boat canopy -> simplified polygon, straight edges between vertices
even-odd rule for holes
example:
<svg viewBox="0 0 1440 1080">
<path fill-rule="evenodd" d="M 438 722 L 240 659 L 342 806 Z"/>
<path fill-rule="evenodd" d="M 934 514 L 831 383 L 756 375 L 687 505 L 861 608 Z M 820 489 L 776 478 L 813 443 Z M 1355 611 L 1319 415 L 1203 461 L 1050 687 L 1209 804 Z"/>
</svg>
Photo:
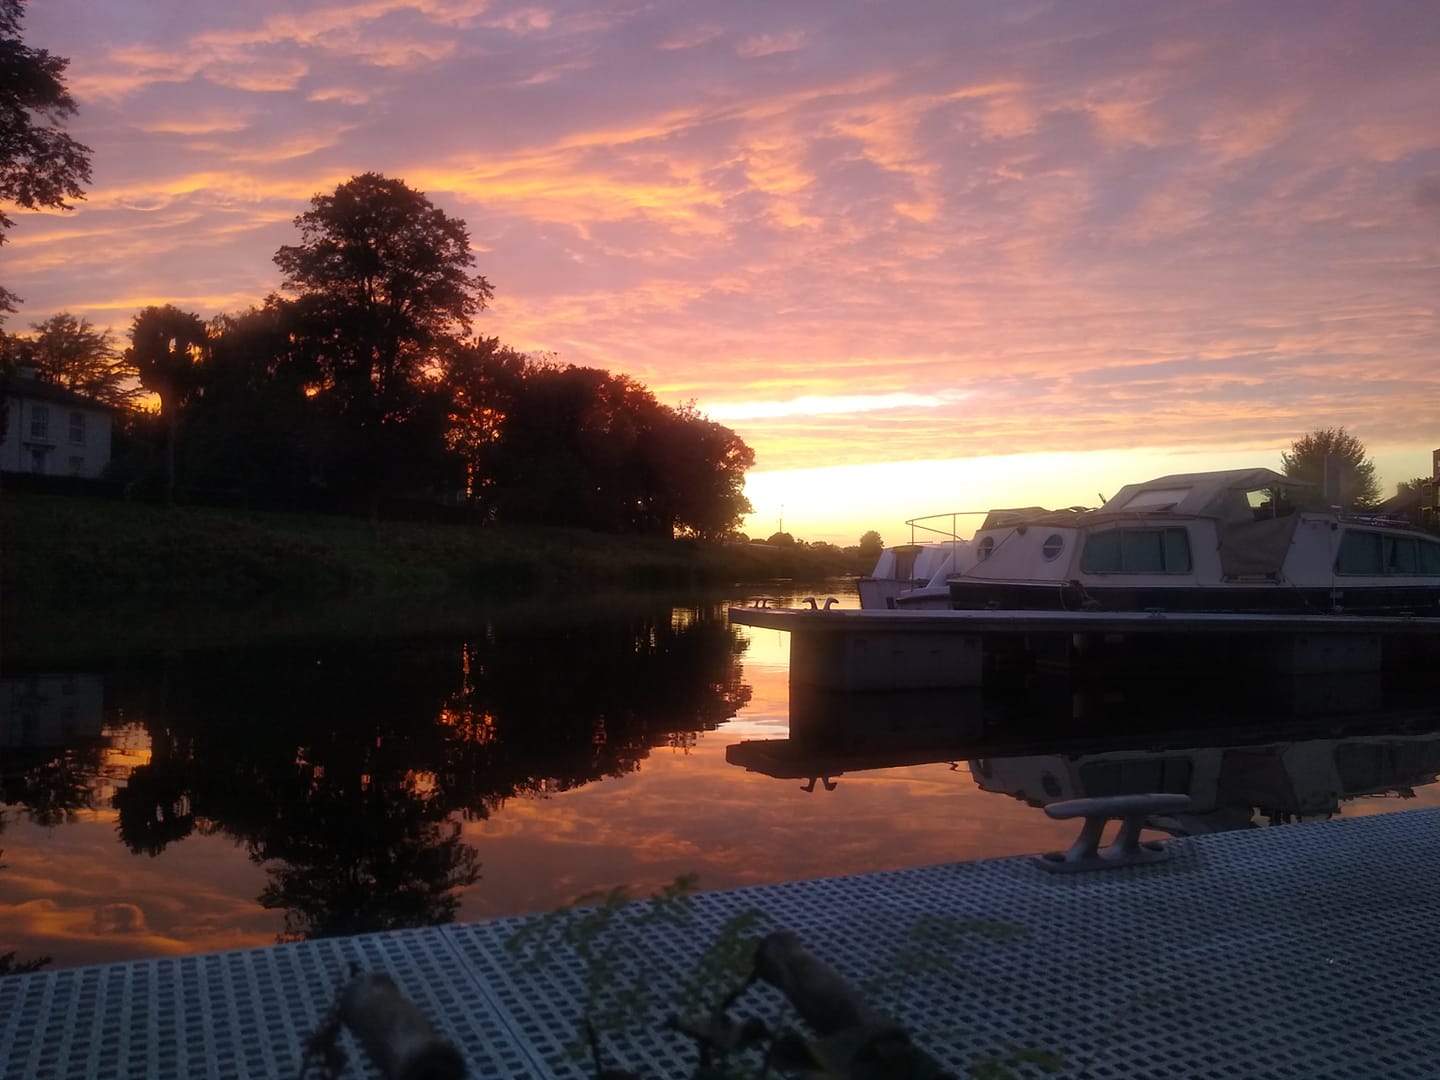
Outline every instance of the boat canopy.
<svg viewBox="0 0 1440 1080">
<path fill-rule="evenodd" d="M 1264 468 L 1243 469 L 1168 476 L 1124 487 L 1102 507 L 1100 513 L 1165 513 L 1213 519 L 1216 523 L 1222 576 L 1228 579 L 1278 576 L 1298 520 L 1295 510 L 1300 496 L 1316 486 Z"/>
<path fill-rule="evenodd" d="M 1242 469 L 1166 476 L 1125 486 L 1101 507 L 1101 512 L 1167 511 L 1176 514 L 1214 518 L 1221 521 L 1242 522 L 1255 521 L 1256 511 L 1268 503 L 1271 517 L 1286 513 L 1281 504 L 1292 503 L 1291 494 L 1314 490 L 1315 485 L 1283 475 L 1267 468 Z M 1260 494 L 1261 499 L 1252 498 L 1252 494 Z"/>
</svg>

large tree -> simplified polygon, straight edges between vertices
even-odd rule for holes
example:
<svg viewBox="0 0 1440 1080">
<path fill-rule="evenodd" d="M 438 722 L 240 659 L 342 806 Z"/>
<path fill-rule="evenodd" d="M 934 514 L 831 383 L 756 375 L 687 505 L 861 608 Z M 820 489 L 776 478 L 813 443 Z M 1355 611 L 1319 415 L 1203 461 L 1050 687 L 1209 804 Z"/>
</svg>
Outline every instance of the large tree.
<svg viewBox="0 0 1440 1080">
<path fill-rule="evenodd" d="M 98 330 L 87 320 L 66 312 L 62 312 L 32 325 L 33 333 L 25 343 L 38 375 L 43 380 L 117 407 L 129 406 L 136 395 L 135 372 L 116 347 L 110 329 Z"/>
<path fill-rule="evenodd" d="M 292 494 L 307 484 L 318 438 L 312 402 L 305 396 L 306 369 L 291 362 L 290 326 L 285 305 L 270 303 L 235 315 L 220 315 L 209 323 L 207 344 L 193 380 L 195 392 L 185 409 L 184 481 L 204 487 L 258 494 Z"/>
<path fill-rule="evenodd" d="M 480 494 L 490 512 L 505 520 L 587 528 L 603 531 L 717 537 L 729 534 L 751 508 L 743 493 L 744 474 L 753 462 L 753 452 L 729 429 L 706 419 L 690 405 L 674 408 L 659 403 L 648 389 L 626 376 L 546 360 L 525 364 L 521 370 L 489 364 L 494 377 L 483 383 L 488 435 L 479 458 Z"/>
<path fill-rule="evenodd" d="M 474 258 L 464 222 L 446 215 L 421 193 L 376 173 L 366 173 L 341 184 L 332 194 L 314 196 L 310 210 L 296 218 L 301 244 L 281 247 L 273 259 L 284 273 L 283 288 L 293 296 L 298 339 L 315 371 L 314 391 L 350 440 L 340 469 L 373 493 L 398 484 L 400 455 L 415 448 L 415 424 L 430 421 L 441 357 L 469 336 L 472 320 L 493 293 L 485 277 L 472 273 Z M 443 423 L 430 434 L 442 441 Z"/>
<path fill-rule="evenodd" d="M 68 207 L 67 200 L 83 197 L 83 185 L 90 181 L 89 149 L 65 133 L 59 125 L 77 110 L 63 78 L 69 61 L 44 50 L 27 47 L 21 37 L 24 0 L 0 0 L 0 203 L 30 209 Z M 13 311 L 20 298 L 0 287 L 0 316 Z M 13 221 L 0 209 L 0 244 Z"/>
<path fill-rule="evenodd" d="M 1281 454 L 1282 470 L 1286 476 L 1311 482 L 1328 498 L 1338 497 L 1338 504 L 1347 509 L 1363 509 L 1371 507 L 1380 501 L 1380 489 L 1375 466 L 1362 442 L 1343 427 L 1313 430 L 1292 443 L 1290 450 Z M 1327 476 L 1331 479 L 1330 491 L 1326 487 Z"/>
<path fill-rule="evenodd" d="M 655 473 L 655 516 L 663 532 L 714 539 L 730 536 L 753 507 L 744 494 L 745 475 L 754 463 L 754 452 L 733 430 L 708 419 L 691 402 L 676 408 L 660 406 L 661 414 L 657 426 L 659 437 L 651 445 L 650 464 Z"/>
<path fill-rule="evenodd" d="M 443 359 L 441 383 L 447 410 L 446 446 L 459 460 L 466 497 L 491 510 L 498 462 L 504 453 L 503 440 L 507 420 L 519 395 L 528 363 L 523 353 L 501 343 L 498 338 L 478 338 L 448 352 Z"/>
<path fill-rule="evenodd" d="M 130 333 L 132 345 L 125 352 L 125 360 L 136 370 L 142 386 L 157 396 L 166 433 L 165 476 L 167 499 L 173 499 L 176 473 L 176 461 L 181 409 L 197 386 L 199 366 L 207 340 L 206 326 L 198 315 L 182 311 L 173 305 L 146 307 L 135 316 Z"/>
</svg>

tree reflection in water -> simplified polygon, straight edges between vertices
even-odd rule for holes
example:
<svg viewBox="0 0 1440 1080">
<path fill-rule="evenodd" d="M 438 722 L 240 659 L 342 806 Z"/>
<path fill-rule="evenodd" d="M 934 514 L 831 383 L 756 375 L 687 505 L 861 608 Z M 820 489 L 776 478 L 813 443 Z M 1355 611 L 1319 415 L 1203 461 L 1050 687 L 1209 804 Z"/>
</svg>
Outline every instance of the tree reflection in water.
<svg viewBox="0 0 1440 1080">
<path fill-rule="evenodd" d="M 683 744 L 734 715 L 750 697 L 739 672 L 740 640 L 717 607 L 674 612 L 669 607 L 620 622 L 601 619 L 547 625 L 490 625 L 464 639 L 380 640 L 239 655 L 169 657 L 163 674 L 132 668 L 112 680 L 113 696 L 147 719 L 152 754 L 115 796 L 120 839 L 134 852 L 154 855 L 193 832 L 223 832 L 243 841 L 252 859 L 266 866 L 269 880 L 258 899 L 265 908 L 285 911 L 285 939 L 440 924 L 454 919 L 464 890 L 481 879 L 480 855 L 462 836 L 461 820 L 485 818 L 515 797 L 557 792 L 636 770 L 652 747 Z"/>
<path fill-rule="evenodd" d="M 351 775 L 343 781 L 320 780 L 307 798 L 299 801 L 278 827 L 250 841 L 251 858 L 268 863 L 270 881 L 258 898 L 266 909 L 285 909 L 285 938 L 297 939 L 439 924 L 452 921 L 460 903 L 459 891 L 480 878 L 479 854 L 461 839 L 461 824 L 445 819 L 441 801 L 395 779 L 388 783 Z"/>
<path fill-rule="evenodd" d="M 97 766 L 97 749 L 89 746 L 65 750 L 55 756 L 45 755 L 36 756 L 4 779 L 5 803 L 23 805 L 30 820 L 42 826 L 55 826 L 74 820 L 78 812 L 92 808 L 91 787 Z"/>
</svg>

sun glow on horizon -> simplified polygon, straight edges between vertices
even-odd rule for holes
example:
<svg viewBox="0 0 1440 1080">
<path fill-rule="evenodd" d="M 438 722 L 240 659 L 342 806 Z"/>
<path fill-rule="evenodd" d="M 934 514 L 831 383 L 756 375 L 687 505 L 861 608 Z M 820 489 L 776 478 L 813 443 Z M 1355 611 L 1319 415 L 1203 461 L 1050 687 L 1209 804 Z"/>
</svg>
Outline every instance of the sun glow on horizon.
<svg viewBox="0 0 1440 1080">
<path fill-rule="evenodd" d="M 888 544 L 913 539 L 905 522 L 921 517 L 957 515 L 954 527 L 962 537 L 971 535 L 990 508 L 1097 506 L 1125 484 L 1171 474 L 1263 466 L 1280 469 L 1280 446 L 1206 450 L 1185 449 L 1023 454 L 757 472 L 748 474 L 745 492 L 755 508 L 740 527 L 750 538 L 763 539 L 781 530 L 803 541 L 823 541 L 843 546 L 856 544 L 863 533 L 875 529 Z M 1372 452 L 1384 495 L 1392 493 L 1398 481 L 1429 474 L 1428 461 L 1405 449 Z M 931 523 L 947 530 L 952 527 L 948 519 Z"/>
</svg>

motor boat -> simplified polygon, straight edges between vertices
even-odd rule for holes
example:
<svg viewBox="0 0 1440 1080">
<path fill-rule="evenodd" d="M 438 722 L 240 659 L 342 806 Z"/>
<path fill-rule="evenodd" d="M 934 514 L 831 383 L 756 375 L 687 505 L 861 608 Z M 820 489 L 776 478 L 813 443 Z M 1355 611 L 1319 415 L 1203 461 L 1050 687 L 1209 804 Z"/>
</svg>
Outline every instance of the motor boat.
<svg viewBox="0 0 1440 1080">
<path fill-rule="evenodd" d="M 952 540 L 894 545 L 883 549 L 870 576 L 856 582 L 861 609 L 893 609 L 901 607 L 948 609 L 951 605 L 948 579 L 952 574 L 962 572 L 973 562 L 971 543 L 957 536 Z"/>
<path fill-rule="evenodd" d="M 1440 539 L 1400 520 L 1306 508 L 1319 502 L 1315 487 L 1263 467 L 1167 476 L 1126 486 L 1096 510 L 1049 512 L 992 511 L 970 541 L 970 565 L 946 577 L 951 608 L 963 610 L 1153 611 L 1440 616 Z"/>
<path fill-rule="evenodd" d="M 954 575 L 966 573 L 976 562 L 975 548 L 971 540 L 960 536 L 957 528 L 962 518 L 984 519 L 987 524 L 1016 524 L 1038 515 L 1049 516 L 1054 513 L 1039 506 L 1006 510 L 962 511 L 918 517 L 905 521 L 911 535 L 911 542 L 884 547 L 870 575 L 856 582 L 861 609 L 948 609 L 952 606 L 949 581 Z M 931 538 L 917 541 L 917 534 Z"/>
</svg>

